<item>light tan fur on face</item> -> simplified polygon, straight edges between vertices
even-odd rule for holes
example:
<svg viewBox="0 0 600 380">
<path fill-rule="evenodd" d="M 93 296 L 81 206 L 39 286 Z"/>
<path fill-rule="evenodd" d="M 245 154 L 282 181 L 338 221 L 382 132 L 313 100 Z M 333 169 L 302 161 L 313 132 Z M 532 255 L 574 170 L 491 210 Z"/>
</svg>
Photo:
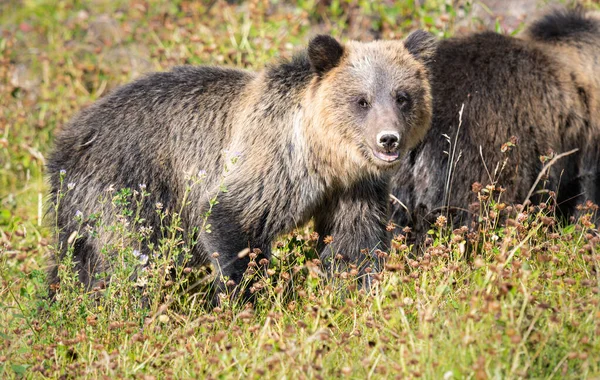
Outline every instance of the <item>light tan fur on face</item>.
<svg viewBox="0 0 600 380">
<path fill-rule="evenodd" d="M 305 123 L 305 137 L 309 145 L 317 148 L 315 152 L 322 164 L 323 174 L 331 179 L 343 177 L 342 182 L 351 182 L 370 175 L 381 175 L 381 168 L 371 162 L 364 148 L 366 144 L 360 128 L 359 121 L 353 119 L 348 109 L 349 94 L 359 94 L 376 85 L 388 87 L 390 92 L 394 90 L 394 86 L 400 86 L 414 93 L 421 92 L 419 106 L 415 107 L 414 123 L 406 128 L 400 143 L 403 151 L 410 149 L 420 141 L 428 130 L 431 120 L 431 95 L 425 66 L 414 58 L 404 47 L 401 41 L 376 41 L 369 44 L 350 42 L 345 47 L 346 51 L 339 66 L 333 69 L 319 84 L 316 78 L 311 86 L 316 90 L 307 92 L 304 104 L 308 105 L 307 110 L 308 117 Z"/>
</svg>

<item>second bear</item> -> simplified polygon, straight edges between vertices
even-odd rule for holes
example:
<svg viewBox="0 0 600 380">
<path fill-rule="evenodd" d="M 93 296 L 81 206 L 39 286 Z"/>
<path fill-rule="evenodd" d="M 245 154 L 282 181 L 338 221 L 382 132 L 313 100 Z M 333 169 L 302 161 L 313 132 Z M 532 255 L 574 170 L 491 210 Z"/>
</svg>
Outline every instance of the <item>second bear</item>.
<svg viewBox="0 0 600 380">
<path fill-rule="evenodd" d="M 600 22 L 592 13 L 575 10 L 556 10 L 531 24 L 519 38 L 488 32 L 440 41 L 432 66 L 432 90 L 434 101 L 432 125 L 422 143 L 404 158 L 394 179 L 393 193 L 399 202 L 394 202 L 394 219 L 401 226 L 411 226 L 417 234 L 423 236 L 438 215 L 448 215 L 455 227 L 466 225 L 479 213 L 468 208 L 479 200 L 470 186 L 476 182 L 505 190 L 498 199 L 509 204 L 524 202 L 529 194 L 532 201 L 538 201 L 549 195 L 542 188 L 554 192 L 562 215 L 573 216 L 577 204 L 589 200 L 600 203 L 600 64 Z M 574 148 L 577 152 L 557 160 L 545 177 L 534 186 L 543 167 L 553 155 L 568 152 Z"/>
</svg>

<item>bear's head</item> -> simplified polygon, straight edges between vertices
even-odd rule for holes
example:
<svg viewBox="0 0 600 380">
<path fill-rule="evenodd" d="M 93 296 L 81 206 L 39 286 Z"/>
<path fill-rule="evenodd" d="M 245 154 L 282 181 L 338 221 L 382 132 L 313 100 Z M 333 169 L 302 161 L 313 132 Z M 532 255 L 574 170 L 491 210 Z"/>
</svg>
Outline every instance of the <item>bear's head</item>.
<svg viewBox="0 0 600 380">
<path fill-rule="evenodd" d="M 311 40 L 308 47 L 308 58 L 315 76 L 310 90 L 311 94 L 312 113 L 316 115 L 318 131 L 313 131 L 317 138 L 324 142 L 325 159 L 342 161 L 342 168 L 334 162 L 329 162 L 341 169 L 366 168 L 377 171 L 395 166 L 405 152 L 413 147 L 424 137 L 431 124 L 432 103 L 428 71 L 428 66 L 435 52 L 436 40 L 430 33 L 419 30 L 409 35 L 405 40 L 383 40 L 366 43 L 352 41 L 343 45 L 330 36 L 320 35 Z"/>
</svg>

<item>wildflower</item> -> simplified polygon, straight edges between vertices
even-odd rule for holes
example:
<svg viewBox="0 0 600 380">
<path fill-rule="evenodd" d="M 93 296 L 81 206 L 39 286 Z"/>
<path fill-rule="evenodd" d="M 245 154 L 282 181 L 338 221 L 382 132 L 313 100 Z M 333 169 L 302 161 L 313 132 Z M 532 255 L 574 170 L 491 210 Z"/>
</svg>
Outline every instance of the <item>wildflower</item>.
<svg viewBox="0 0 600 380">
<path fill-rule="evenodd" d="M 66 170 L 62 169 L 61 169 L 59 173 L 61 177 L 64 177 L 66 174 Z"/>
<path fill-rule="evenodd" d="M 441 215 L 439 216 L 438 216 L 435 223 L 436 227 L 441 228 L 445 227 L 447 223 L 447 219 L 445 216 Z"/>
<path fill-rule="evenodd" d="M 75 213 L 75 219 L 77 220 L 81 220 L 83 216 L 83 213 L 79 210 L 78 209 Z"/>
<path fill-rule="evenodd" d="M 133 253 L 134 257 L 136 257 L 141 265 L 143 265 L 147 264 L 148 260 L 148 255 L 142 253 L 138 250 L 134 250 Z"/>
<path fill-rule="evenodd" d="M 331 244 L 333 241 L 333 237 L 329 235 L 327 236 L 323 239 L 323 242 L 326 244 Z"/>
<path fill-rule="evenodd" d="M 472 192 L 477 193 L 478 193 L 482 190 L 483 186 L 480 182 L 474 182 L 472 185 Z"/>
<path fill-rule="evenodd" d="M 73 182 L 71 182 L 67 184 L 67 188 L 68 190 L 72 190 L 74 189 L 76 184 Z"/>
<path fill-rule="evenodd" d="M 146 189 L 147 186 L 144 184 L 140 184 L 138 185 L 141 191 L 147 190 Z"/>
<path fill-rule="evenodd" d="M 555 225 L 553 224 L 555 223 L 554 219 L 553 219 L 549 217 L 543 216 L 541 219 L 542 223 L 547 226 Z"/>
<path fill-rule="evenodd" d="M 157 202 L 155 205 L 156 209 L 158 210 L 162 210 L 163 208 L 163 204 L 161 202 Z"/>
<path fill-rule="evenodd" d="M 139 229 L 140 234 L 143 236 L 148 236 L 152 233 L 153 229 L 152 226 L 147 226 L 149 227 L 144 226 L 140 226 Z"/>
<path fill-rule="evenodd" d="M 86 317 L 86 322 L 88 325 L 93 326 L 97 324 L 97 316 L 93 315 L 90 315 Z"/>
<path fill-rule="evenodd" d="M 203 170 L 203 169 L 198 172 L 198 177 L 200 178 L 204 178 L 207 174 L 206 170 Z"/>
<path fill-rule="evenodd" d="M 138 277 L 136 282 L 135 284 L 136 286 L 141 288 L 145 287 L 148 283 L 148 279 L 145 277 Z"/>
</svg>

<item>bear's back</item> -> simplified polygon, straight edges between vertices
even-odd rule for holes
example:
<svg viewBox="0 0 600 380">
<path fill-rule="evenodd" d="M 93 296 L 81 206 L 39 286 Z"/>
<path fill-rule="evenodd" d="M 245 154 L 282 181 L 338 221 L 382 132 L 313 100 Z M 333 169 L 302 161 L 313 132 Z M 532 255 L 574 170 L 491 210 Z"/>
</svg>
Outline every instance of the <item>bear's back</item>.
<svg viewBox="0 0 600 380">
<path fill-rule="evenodd" d="M 434 116 L 432 133 L 453 133 L 459 122 L 459 112 L 463 104 L 468 117 L 462 118 L 475 126 L 463 128 L 468 135 L 468 141 L 476 146 L 483 144 L 492 144 L 498 147 L 512 135 L 525 132 L 518 130 L 518 126 L 530 125 L 534 127 L 545 123 L 548 114 L 542 114 L 538 110 L 563 104 L 559 69 L 556 63 L 542 51 L 521 40 L 493 33 L 482 33 L 465 38 L 445 40 L 441 42 L 434 62 L 433 75 Z M 497 128 L 502 135 L 490 136 L 488 126 L 495 123 L 504 124 L 506 128 Z M 537 136 L 537 131 L 526 131 L 532 132 Z"/>
<path fill-rule="evenodd" d="M 254 77 L 252 73 L 239 70 L 202 66 L 198 67 L 182 66 L 167 72 L 153 73 L 118 88 L 79 113 L 57 136 L 54 150 L 47 161 L 52 193 L 56 193 L 61 186 L 60 171 L 64 170 L 68 175 L 69 181 L 86 183 L 90 181 L 99 183 L 87 187 L 100 189 L 113 185 L 117 188 L 137 187 L 138 183 L 131 182 L 133 177 L 138 182 L 145 180 L 148 186 L 153 181 L 178 181 L 183 174 L 185 160 L 196 161 L 207 170 L 212 168 L 202 163 L 218 164 L 221 152 L 219 148 L 228 133 L 228 121 L 232 116 L 228 109 L 235 106 L 234 100 Z"/>
</svg>

